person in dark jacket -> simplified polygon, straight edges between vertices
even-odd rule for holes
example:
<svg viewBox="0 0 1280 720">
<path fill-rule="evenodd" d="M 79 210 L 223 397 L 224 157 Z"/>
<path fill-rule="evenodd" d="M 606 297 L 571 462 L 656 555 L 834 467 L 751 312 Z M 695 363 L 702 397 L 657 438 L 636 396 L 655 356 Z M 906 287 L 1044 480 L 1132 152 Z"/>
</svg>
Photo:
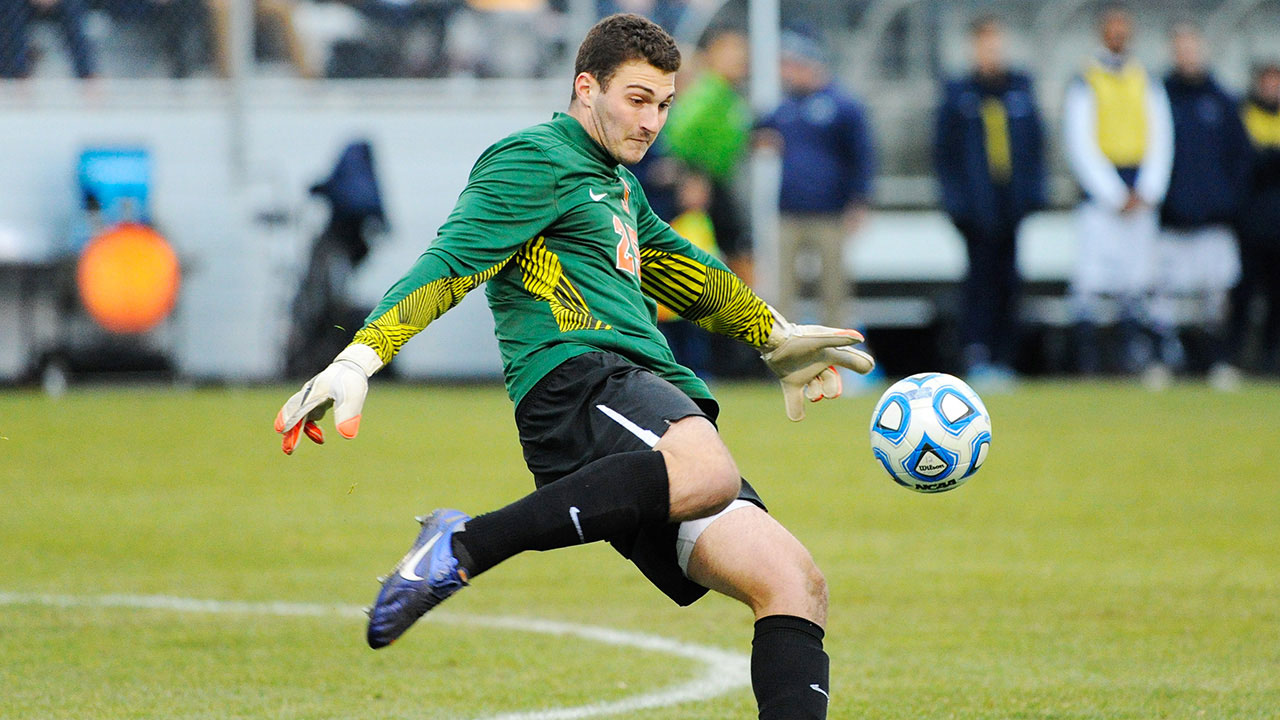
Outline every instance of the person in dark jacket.
<svg viewBox="0 0 1280 720">
<path fill-rule="evenodd" d="M 1157 241 L 1152 326 L 1157 333 L 1156 362 L 1146 370 L 1147 385 L 1157 389 L 1166 385 L 1172 373 L 1184 365 L 1184 354 L 1179 337 L 1179 324 L 1199 326 L 1217 345 L 1226 307 L 1227 293 L 1239 278 L 1239 258 L 1230 224 L 1237 212 L 1244 193 L 1249 161 L 1249 140 L 1237 110 L 1238 103 L 1217 82 L 1205 64 L 1205 42 L 1199 29 L 1190 23 L 1178 23 L 1169 35 L 1174 65 L 1164 81 L 1174 125 L 1174 156 L 1168 191 L 1160 210 L 1161 234 Z"/>
<path fill-rule="evenodd" d="M 1007 66 L 1004 28 L 994 16 L 984 16 L 971 23 L 974 69 L 968 76 L 947 81 L 937 115 L 934 153 L 944 208 L 965 241 L 970 264 L 963 288 L 964 321 L 961 328 L 965 369 L 972 381 L 989 385 L 1006 384 L 1013 379 L 1012 362 L 1016 350 L 1017 298 L 1020 282 L 1016 264 L 1016 244 L 1019 225 L 1028 214 L 1043 207 L 1045 200 L 1045 172 L 1042 125 L 1030 77 Z"/>
<path fill-rule="evenodd" d="M 1259 368 L 1274 373 L 1280 366 L 1280 228 L 1280 63 L 1271 62 L 1260 66 L 1255 70 L 1251 93 L 1242 106 L 1243 119 L 1252 142 L 1253 158 L 1248 187 L 1236 224 L 1239 239 L 1243 272 L 1240 282 L 1231 294 L 1231 318 L 1229 323 L 1228 356 L 1238 366 L 1244 363 L 1252 306 L 1255 299 L 1265 305 L 1257 353 Z"/>
<path fill-rule="evenodd" d="M 786 95 L 778 107 L 758 123 L 762 142 L 780 144 L 781 162 L 778 305 L 783 312 L 795 313 L 798 290 L 796 263 L 801 252 L 812 250 L 820 257 L 820 322 L 843 326 L 848 320 L 845 305 L 851 290 L 843 259 L 846 243 L 864 222 L 872 188 L 875 155 L 863 104 L 839 88 L 830 78 L 824 47 L 810 35 L 788 29 L 782 36 L 780 73 Z"/>
<path fill-rule="evenodd" d="M 88 9 L 85 0 L 0 0 L 0 78 L 26 78 L 32 74 L 35 62 L 29 45 L 32 24 L 38 17 L 56 17 L 65 38 L 76 77 L 89 80 L 97 74 L 96 60 L 93 47 L 85 31 L 85 25 Z"/>
</svg>

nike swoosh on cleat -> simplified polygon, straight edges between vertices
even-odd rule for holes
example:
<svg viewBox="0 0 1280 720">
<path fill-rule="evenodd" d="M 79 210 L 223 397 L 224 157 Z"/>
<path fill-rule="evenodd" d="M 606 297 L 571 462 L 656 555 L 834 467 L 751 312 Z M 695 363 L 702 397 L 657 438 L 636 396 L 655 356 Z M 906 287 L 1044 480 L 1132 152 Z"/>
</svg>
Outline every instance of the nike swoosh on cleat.
<svg viewBox="0 0 1280 720">
<path fill-rule="evenodd" d="M 830 698 L 829 694 L 824 690 L 817 684 L 812 684 L 808 687 L 813 690 L 823 695 L 827 698 L 829 703 Z"/>
<path fill-rule="evenodd" d="M 608 195 L 605 193 L 599 193 L 597 196 L 597 193 L 589 189 L 588 191 L 589 195 L 593 201 L 598 202 L 604 199 Z"/>
<path fill-rule="evenodd" d="M 428 542 L 411 555 L 406 557 L 401 563 L 398 569 L 398 574 L 407 581 L 414 582 L 423 580 L 423 577 L 417 575 L 415 570 L 417 565 L 444 533 L 438 531 Z"/>
</svg>

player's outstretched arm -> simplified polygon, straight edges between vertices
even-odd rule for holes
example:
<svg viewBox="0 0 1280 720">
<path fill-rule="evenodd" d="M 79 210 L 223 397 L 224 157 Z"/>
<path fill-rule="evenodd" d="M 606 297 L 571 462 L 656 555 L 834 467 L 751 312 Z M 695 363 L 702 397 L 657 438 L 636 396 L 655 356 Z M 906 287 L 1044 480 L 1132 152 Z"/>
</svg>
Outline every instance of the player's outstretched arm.
<svg viewBox="0 0 1280 720">
<path fill-rule="evenodd" d="M 331 406 L 334 408 L 335 422 L 338 432 L 348 439 L 356 437 L 368 386 L 368 378 L 382 366 L 383 362 L 376 352 L 367 345 L 353 343 L 341 352 L 328 367 L 311 379 L 287 401 L 276 416 L 274 429 L 283 435 L 282 449 L 287 454 L 292 454 L 303 434 L 317 444 L 324 443 L 324 434 L 317 423 Z"/>
<path fill-rule="evenodd" d="M 331 365 L 312 379 L 285 404 L 275 419 L 275 430 L 284 435 L 283 451 L 291 455 L 303 433 L 316 443 L 323 443 L 323 434 L 316 422 L 333 405 L 338 432 L 349 439 L 357 434 L 369 377 L 398 353 L 405 343 L 462 300 L 466 294 L 498 274 L 524 243 L 535 237 L 558 213 L 555 203 L 547 201 L 556 179 L 542 151 L 527 143 L 508 139 L 491 146 L 479 159 L 458 202 L 430 248 L 386 294 L 355 335 L 350 346 L 335 358 Z"/>
<path fill-rule="evenodd" d="M 643 290 L 657 301 L 705 329 L 743 341 L 759 349 L 766 364 L 781 380 L 788 418 L 796 422 L 804 418 L 804 398 L 812 402 L 840 396 L 842 389 L 837 367 L 843 367 L 864 374 L 874 369 L 874 360 L 867 352 L 850 347 L 864 340 L 857 331 L 813 325 L 797 325 L 788 321 L 717 260 L 680 239 L 667 236 L 664 243 L 641 248 Z"/>
</svg>

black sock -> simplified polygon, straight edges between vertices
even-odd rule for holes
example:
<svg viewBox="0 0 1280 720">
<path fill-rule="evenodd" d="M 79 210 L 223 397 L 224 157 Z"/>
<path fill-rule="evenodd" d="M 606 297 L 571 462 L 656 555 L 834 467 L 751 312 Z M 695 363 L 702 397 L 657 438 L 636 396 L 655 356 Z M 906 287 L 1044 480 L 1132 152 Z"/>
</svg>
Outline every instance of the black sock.
<svg viewBox="0 0 1280 720">
<path fill-rule="evenodd" d="M 460 564 L 472 577 L 525 550 L 547 550 L 620 536 L 632 532 L 643 523 L 667 521 L 669 512 L 669 483 L 663 453 L 645 450 L 611 455 L 597 460 L 501 509 L 479 516 L 467 522 L 464 531 L 454 535 L 454 550 Z"/>
<path fill-rule="evenodd" d="M 756 621 L 751 660 L 751 673 L 753 689 L 757 700 L 760 720 L 825 720 L 829 701 L 829 659 L 823 648 L 824 631 L 820 626 L 802 618 L 784 615 L 771 615 Z"/>
</svg>

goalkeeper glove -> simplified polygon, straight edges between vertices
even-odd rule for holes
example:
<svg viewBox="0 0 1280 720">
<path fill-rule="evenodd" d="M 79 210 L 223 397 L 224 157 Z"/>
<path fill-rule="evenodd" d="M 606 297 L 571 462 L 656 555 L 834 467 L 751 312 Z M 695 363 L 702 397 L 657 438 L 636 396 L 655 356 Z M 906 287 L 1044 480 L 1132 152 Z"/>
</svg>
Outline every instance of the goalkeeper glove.
<svg viewBox="0 0 1280 720">
<path fill-rule="evenodd" d="M 275 418 L 274 431 L 283 434 L 282 450 L 287 454 L 292 454 L 303 434 L 317 444 L 324 443 L 324 435 L 317 423 L 329 407 L 333 406 L 337 430 L 344 438 L 354 438 L 358 432 L 363 404 L 368 391 L 368 377 L 382 367 L 383 362 L 373 349 L 364 344 L 352 344 L 342 351 L 328 367 L 310 380 L 286 402 Z"/>
<path fill-rule="evenodd" d="M 803 399 L 807 398 L 812 402 L 840 396 L 843 384 L 835 367 L 843 367 L 862 374 L 868 374 L 876 365 L 870 354 L 849 346 L 864 341 L 863 335 L 853 330 L 838 329 L 815 325 L 798 325 L 791 323 L 770 306 L 775 321 L 769 339 L 762 349 L 762 357 L 771 371 L 780 378 L 787 414 L 792 421 L 801 421 L 805 415 Z"/>
</svg>

